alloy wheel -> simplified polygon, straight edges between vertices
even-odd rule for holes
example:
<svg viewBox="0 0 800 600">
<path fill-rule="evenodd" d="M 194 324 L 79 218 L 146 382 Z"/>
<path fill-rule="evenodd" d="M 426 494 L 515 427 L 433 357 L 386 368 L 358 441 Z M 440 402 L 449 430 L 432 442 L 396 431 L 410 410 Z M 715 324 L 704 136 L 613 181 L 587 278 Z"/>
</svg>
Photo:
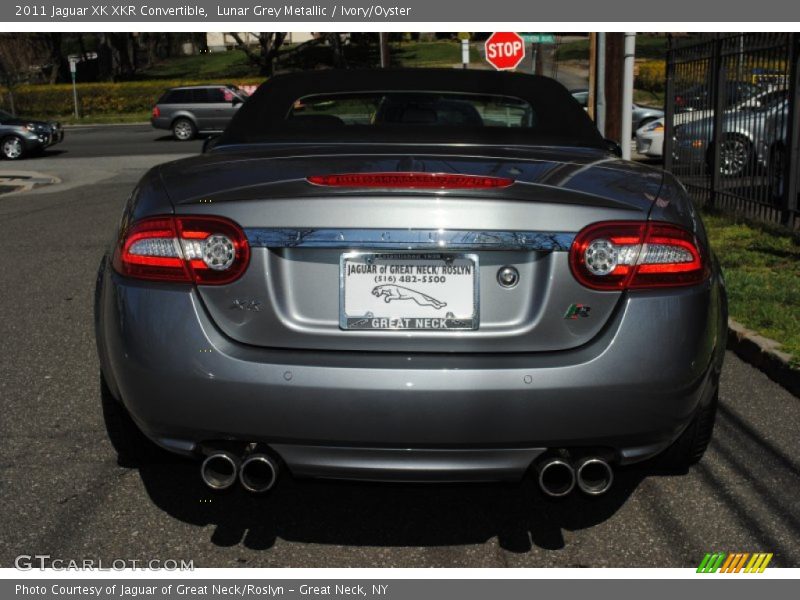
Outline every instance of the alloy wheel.
<svg viewBox="0 0 800 600">
<path fill-rule="evenodd" d="M 748 141 L 738 138 L 729 138 L 723 141 L 720 150 L 720 174 L 727 176 L 735 176 L 739 175 L 744 171 L 749 160 L 750 153 Z"/>
<path fill-rule="evenodd" d="M 13 160 L 20 158 L 23 153 L 22 141 L 15 137 L 10 137 L 3 141 L 2 148 L 2 153 L 5 158 Z"/>
</svg>

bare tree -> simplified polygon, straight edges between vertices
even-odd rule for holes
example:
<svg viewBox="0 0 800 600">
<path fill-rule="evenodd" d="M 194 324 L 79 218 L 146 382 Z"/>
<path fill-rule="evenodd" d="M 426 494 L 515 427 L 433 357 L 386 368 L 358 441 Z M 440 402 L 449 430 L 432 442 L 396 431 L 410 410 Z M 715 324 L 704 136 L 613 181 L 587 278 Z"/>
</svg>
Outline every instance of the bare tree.
<svg viewBox="0 0 800 600">
<path fill-rule="evenodd" d="M 6 89 L 8 94 L 9 107 L 12 114 L 16 114 L 15 90 L 18 85 L 32 80 L 38 75 L 41 69 L 41 61 L 47 54 L 37 34 L 0 33 L 0 80 Z"/>
<path fill-rule="evenodd" d="M 231 32 L 230 34 L 236 42 L 238 48 L 243 51 L 251 63 L 257 66 L 261 75 L 268 76 L 272 76 L 274 72 L 274 62 L 287 35 L 285 32 L 261 32 L 252 34 L 257 37 L 258 45 L 258 51 L 255 51 L 244 41 L 239 33 Z"/>
</svg>

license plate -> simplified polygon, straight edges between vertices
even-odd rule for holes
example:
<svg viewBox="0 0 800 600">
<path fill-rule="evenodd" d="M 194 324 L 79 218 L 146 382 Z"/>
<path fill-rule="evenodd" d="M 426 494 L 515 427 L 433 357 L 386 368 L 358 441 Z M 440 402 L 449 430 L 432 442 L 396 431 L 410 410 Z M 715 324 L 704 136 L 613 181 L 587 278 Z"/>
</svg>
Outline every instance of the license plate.
<svg viewBox="0 0 800 600">
<path fill-rule="evenodd" d="M 372 330 L 477 330 L 479 321 L 478 256 L 473 254 L 346 253 L 340 257 L 340 328 L 345 329 Z"/>
</svg>

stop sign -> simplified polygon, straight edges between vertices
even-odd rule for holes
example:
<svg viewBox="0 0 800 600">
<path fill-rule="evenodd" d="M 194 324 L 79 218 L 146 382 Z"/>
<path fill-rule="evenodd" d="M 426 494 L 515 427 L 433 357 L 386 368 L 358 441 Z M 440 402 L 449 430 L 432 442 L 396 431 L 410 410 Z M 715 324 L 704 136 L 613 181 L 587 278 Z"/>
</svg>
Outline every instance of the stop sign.
<svg viewBox="0 0 800 600">
<path fill-rule="evenodd" d="M 525 56 L 525 44 L 522 38 L 516 32 L 495 32 L 485 41 L 485 53 L 487 61 L 498 70 L 506 70 L 516 68 Z"/>
</svg>

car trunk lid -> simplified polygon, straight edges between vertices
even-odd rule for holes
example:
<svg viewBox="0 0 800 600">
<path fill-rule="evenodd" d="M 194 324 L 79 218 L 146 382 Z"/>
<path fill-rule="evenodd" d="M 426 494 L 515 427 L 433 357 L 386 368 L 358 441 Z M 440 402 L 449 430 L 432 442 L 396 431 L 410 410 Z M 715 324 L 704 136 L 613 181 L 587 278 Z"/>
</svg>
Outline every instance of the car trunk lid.
<svg viewBox="0 0 800 600">
<path fill-rule="evenodd" d="M 209 161 L 185 161 L 181 168 L 165 167 L 161 174 L 178 214 L 213 214 L 231 218 L 244 228 L 252 247 L 250 267 L 241 279 L 226 286 L 201 286 L 197 289 L 214 322 L 232 339 L 255 346 L 322 350 L 437 352 L 521 352 L 565 350 L 585 343 L 598 333 L 613 312 L 621 293 L 589 290 L 578 283 L 570 272 L 567 251 L 576 232 L 597 220 L 645 220 L 662 182 L 659 171 L 626 163 L 596 151 L 526 150 L 498 148 L 443 149 L 401 154 L 397 149 L 287 148 L 247 152 L 220 152 Z M 444 173 L 513 179 L 508 187 L 484 189 L 363 188 L 313 185 L 306 179 L 317 174 L 374 173 Z M 405 319 L 436 318 L 434 329 L 421 330 Z M 515 285 L 505 286 L 498 276 L 506 268 L 516 272 Z M 378 279 L 380 267 L 395 279 Z M 347 270 L 361 271 L 348 278 Z M 471 309 L 475 320 L 466 322 Z"/>
</svg>

